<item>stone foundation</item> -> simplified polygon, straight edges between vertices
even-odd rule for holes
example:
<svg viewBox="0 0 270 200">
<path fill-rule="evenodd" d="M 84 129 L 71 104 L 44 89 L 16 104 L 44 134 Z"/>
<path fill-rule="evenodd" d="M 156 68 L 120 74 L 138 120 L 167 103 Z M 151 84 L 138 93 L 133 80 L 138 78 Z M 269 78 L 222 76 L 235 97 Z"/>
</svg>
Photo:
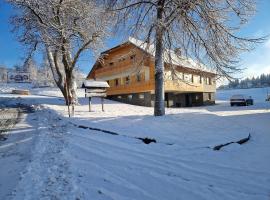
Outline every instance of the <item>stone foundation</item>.
<svg viewBox="0 0 270 200">
<path fill-rule="evenodd" d="M 170 93 L 165 93 L 165 102 L 164 102 L 166 107 L 190 107 L 197 106 L 210 105 L 215 104 L 215 93 L 174 93 L 168 92 Z M 144 106 L 149 107 L 153 107 L 154 105 L 154 95 L 149 92 L 146 92 L 142 93 L 123 94 L 119 95 L 113 95 L 106 97 L 109 99 L 117 101 L 134 105 Z"/>
</svg>

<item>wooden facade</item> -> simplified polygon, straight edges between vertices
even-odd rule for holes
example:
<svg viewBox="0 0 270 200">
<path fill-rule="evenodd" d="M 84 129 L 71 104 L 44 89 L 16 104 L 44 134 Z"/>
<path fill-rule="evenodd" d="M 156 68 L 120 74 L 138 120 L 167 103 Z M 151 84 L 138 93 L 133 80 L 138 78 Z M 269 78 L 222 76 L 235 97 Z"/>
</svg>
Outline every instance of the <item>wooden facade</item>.
<svg viewBox="0 0 270 200">
<path fill-rule="evenodd" d="M 150 94 L 148 99 L 149 103 L 145 104 L 142 99 L 139 103 L 128 101 L 123 101 L 125 102 L 150 106 L 153 104 L 154 98 L 155 83 L 154 76 L 155 72 L 154 63 L 154 57 L 139 46 L 131 42 L 127 42 L 102 53 L 100 58 L 94 65 L 92 69 L 88 74 L 87 79 L 91 79 L 107 81 L 110 86 L 107 91 L 107 95 L 113 99 L 118 100 L 130 98 L 130 95 L 135 94 L 140 96 L 140 94 Z M 168 66 L 165 63 L 165 82 L 164 80 L 165 93 L 175 94 L 181 94 L 200 93 L 202 97 L 204 93 L 210 93 L 213 97 L 216 90 L 215 74 L 209 72 L 191 69 L 184 66 L 176 66 L 177 71 L 177 75 L 180 79 L 173 80 Z M 176 106 L 175 102 L 170 106 Z M 214 102 L 214 98 L 209 100 Z"/>
</svg>

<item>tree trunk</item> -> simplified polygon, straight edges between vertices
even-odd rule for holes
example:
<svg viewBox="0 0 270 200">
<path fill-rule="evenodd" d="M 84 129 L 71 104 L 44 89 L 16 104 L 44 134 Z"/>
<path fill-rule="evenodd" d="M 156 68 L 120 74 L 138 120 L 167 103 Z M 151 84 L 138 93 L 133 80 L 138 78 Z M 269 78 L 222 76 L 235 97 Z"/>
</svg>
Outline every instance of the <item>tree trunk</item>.
<svg viewBox="0 0 270 200">
<path fill-rule="evenodd" d="M 70 82 L 75 82 L 75 79 L 73 74 L 72 71 L 65 70 L 65 77 L 64 75 L 60 70 L 58 67 L 59 66 L 57 56 L 53 56 L 53 54 L 49 47 L 46 47 L 47 55 L 50 67 L 56 84 L 62 93 L 65 100 L 65 104 L 68 105 L 73 101 L 74 101 L 76 105 L 78 101 L 77 99 L 76 88 L 76 84 Z"/>
<path fill-rule="evenodd" d="M 160 1 L 158 2 L 157 13 L 157 26 L 156 30 L 155 59 L 155 96 L 154 115 L 157 116 L 161 116 L 165 115 L 164 96 L 164 76 L 163 78 L 164 72 L 164 68 L 163 53 L 164 49 L 163 44 L 163 36 L 164 30 L 162 26 L 162 15 L 163 11 L 164 1 Z"/>
<path fill-rule="evenodd" d="M 67 70 L 66 73 L 66 79 L 68 91 L 69 99 L 69 103 L 75 105 L 79 104 L 78 103 L 77 90 L 77 86 L 73 72 L 73 70 Z"/>
<path fill-rule="evenodd" d="M 73 72 L 71 75 L 70 91 L 72 99 L 73 104 L 78 105 L 77 89 L 77 86 L 74 74 Z"/>
</svg>

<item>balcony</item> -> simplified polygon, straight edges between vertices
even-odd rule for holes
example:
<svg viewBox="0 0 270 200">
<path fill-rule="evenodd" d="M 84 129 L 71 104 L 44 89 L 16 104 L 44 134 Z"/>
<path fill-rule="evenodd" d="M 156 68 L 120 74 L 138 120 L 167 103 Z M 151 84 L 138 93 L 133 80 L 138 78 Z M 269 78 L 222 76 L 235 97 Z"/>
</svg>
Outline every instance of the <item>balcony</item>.
<svg viewBox="0 0 270 200">
<path fill-rule="evenodd" d="M 107 94 L 110 95 L 125 94 L 136 93 L 145 92 L 149 91 L 154 90 L 154 82 L 150 80 L 149 81 L 137 82 L 131 82 L 130 84 L 126 85 L 113 86 L 109 88 L 108 87 Z"/>
<path fill-rule="evenodd" d="M 165 80 L 165 91 L 178 92 L 203 92 L 203 86 L 202 84 L 190 83 L 190 84 L 182 82 L 178 81 L 180 82 L 175 82 L 167 80 L 166 82 Z"/>
</svg>

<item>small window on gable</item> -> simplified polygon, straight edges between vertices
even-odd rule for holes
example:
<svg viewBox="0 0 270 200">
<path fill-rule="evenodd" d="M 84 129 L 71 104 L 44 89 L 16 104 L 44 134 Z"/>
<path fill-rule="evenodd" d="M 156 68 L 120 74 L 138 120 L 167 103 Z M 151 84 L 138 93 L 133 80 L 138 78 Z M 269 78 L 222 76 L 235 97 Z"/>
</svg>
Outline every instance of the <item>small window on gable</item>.
<svg viewBox="0 0 270 200">
<path fill-rule="evenodd" d="M 134 59 L 136 55 L 131 55 L 130 58 L 132 61 Z"/>
<path fill-rule="evenodd" d="M 112 66 L 115 64 L 112 62 L 110 62 L 109 65 Z"/>
<path fill-rule="evenodd" d="M 125 61 L 125 59 L 126 58 L 122 57 L 117 60 L 120 62 Z"/>
<path fill-rule="evenodd" d="M 142 76 L 141 78 L 141 73 L 137 73 L 136 76 L 136 78 L 137 82 L 141 82 Z"/>
<path fill-rule="evenodd" d="M 119 79 L 115 79 L 115 86 L 118 86 L 119 84 Z"/>
<path fill-rule="evenodd" d="M 127 76 L 125 79 L 125 81 L 126 85 L 130 84 L 130 76 Z"/>
</svg>

